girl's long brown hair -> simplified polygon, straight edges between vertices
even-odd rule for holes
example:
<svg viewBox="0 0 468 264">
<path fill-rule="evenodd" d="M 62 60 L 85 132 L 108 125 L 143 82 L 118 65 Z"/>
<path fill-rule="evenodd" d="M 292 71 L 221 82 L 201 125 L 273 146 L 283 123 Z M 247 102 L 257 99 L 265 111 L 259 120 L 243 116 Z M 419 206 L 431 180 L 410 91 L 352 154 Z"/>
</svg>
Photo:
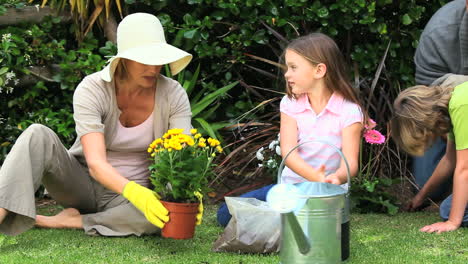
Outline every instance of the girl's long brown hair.
<svg viewBox="0 0 468 264">
<path fill-rule="evenodd" d="M 291 50 L 302 56 L 315 66 L 322 62 L 328 68 L 324 77 L 326 87 L 339 94 L 345 99 L 354 103 L 360 106 L 365 121 L 368 117 L 357 95 L 356 91 L 352 86 L 348 75 L 346 63 L 340 50 L 334 40 L 322 33 L 311 33 L 309 34 L 295 39 L 288 44 L 283 54 L 283 59 L 286 50 Z M 291 98 L 295 97 L 290 87 L 286 84 L 286 89 L 287 95 Z"/>
</svg>

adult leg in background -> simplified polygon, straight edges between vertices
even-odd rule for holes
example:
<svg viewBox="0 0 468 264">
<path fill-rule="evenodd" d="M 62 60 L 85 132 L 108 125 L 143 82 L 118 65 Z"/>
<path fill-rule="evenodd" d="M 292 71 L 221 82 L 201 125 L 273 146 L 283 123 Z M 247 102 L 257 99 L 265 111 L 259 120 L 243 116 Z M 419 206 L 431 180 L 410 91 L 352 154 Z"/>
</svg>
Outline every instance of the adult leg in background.
<svg viewBox="0 0 468 264">
<path fill-rule="evenodd" d="M 452 196 L 454 195 L 450 195 L 441 203 L 440 208 L 440 215 L 443 220 L 448 220 L 450 213 L 452 202 Z M 465 211 L 463 219 L 461 226 L 468 227 L 468 204 L 467 207 L 466 206 Z"/>
<path fill-rule="evenodd" d="M 0 233 L 11 235 L 16 235 L 29 229 L 35 225 L 36 211 L 34 194 L 42 182 L 52 198 L 65 207 L 73 207 L 83 213 L 96 211 L 96 202 L 93 185 L 94 180 L 89 175 L 86 168 L 78 162 L 76 158 L 67 152 L 57 135 L 50 129 L 42 125 L 34 124 L 27 128 L 20 136 L 7 156 L 0 170 L 0 207 L 9 211 L 0 226 Z"/>
<path fill-rule="evenodd" d="M 419 157 L 413 157 L 413 174 L 415 178 L 417 186 L 421 189 L 431 176 L 437 165 L 445 153 L 446 143 L 439 137 L 429 149 L 425 152 L 423 156 Z M 451 191 L 451 182 L 446 182 L 440 186 L 434 193 L 430 194 L 429 198 L 438 201 L 443 200 Z"/>
</svg>

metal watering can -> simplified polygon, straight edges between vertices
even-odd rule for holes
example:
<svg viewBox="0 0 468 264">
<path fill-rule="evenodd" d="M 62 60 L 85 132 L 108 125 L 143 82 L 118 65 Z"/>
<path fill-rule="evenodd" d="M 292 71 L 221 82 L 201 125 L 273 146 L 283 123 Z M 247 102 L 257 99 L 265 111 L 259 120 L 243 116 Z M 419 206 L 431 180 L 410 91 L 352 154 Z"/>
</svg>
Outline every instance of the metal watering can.
<svg viewBox="0 0 468 264">
<path fill-rule="evenodd" d="M 350 172 L 348 163 L 341 150 L 326 141 L 313 140 L 301 143 L 289 151 L 281 163 L 278 172 L 278 184 L 271 188 L 267 195 L 267 202 L 273 209 L 281 213 L 280 264 L 323 263 L 338 263 L 349 258 L 349 202 Z M 340 186 L 328 183 L 318 182 L 304 182 L 296 184 L 281 184 L 281 174 L 285 165 L 285 161 L 293 151 L 303 145 L 310 143 L 322 143 L 334 148 L 345 162 L 347 171 L 348 191 Z"/>
</svg>

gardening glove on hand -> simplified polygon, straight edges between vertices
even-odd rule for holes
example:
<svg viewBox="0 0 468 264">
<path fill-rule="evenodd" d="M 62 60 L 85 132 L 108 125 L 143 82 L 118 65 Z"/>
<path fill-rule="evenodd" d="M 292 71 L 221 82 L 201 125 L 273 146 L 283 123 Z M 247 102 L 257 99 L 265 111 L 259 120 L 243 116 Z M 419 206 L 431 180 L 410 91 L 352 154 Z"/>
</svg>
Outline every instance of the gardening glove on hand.
<svg viewBox="0 0 468 264">
<path fill-rule="evenodd" d="M 200 225 L 202 223 L 203 211 L 204 211 L 202 197 L 203 199 L 203 195 L 200 192 L 196 191 L 195 190 L 194 195 L 198 198 L 199 202 L 199 206 L 198 209 L 199 211 L 197 215 L 196 216 L 196 225 Z"/>
<path fill-rule="evenodd" d="M 160 228 L 164 228 L 165 222 L 169 221 L 168 211 L 162 204 L 159 199 L 160 197 L 154 192 L 149 189 L 142 186 L 138 184 L 133 181 L 129 181 L 125 186 L 122 195 L 127 199 L 138 209 L 145 215 L 146 219 L 154 225 Z"/>
</svg>

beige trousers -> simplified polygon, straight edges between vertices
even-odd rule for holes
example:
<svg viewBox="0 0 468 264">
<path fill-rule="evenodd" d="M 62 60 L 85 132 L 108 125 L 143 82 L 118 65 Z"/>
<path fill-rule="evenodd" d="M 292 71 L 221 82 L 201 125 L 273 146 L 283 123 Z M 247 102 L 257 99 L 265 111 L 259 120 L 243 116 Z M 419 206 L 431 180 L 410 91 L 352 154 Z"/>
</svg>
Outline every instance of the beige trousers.
<svg viewBox="0 0 468 264">
<path fill-rule="evenodd" d="M 42 183 L 48 191 L 50 196 L 63 206 L 75 208 L 79 210 L 83 218 L 83 226 L 86 233 L 90 235 L 117 236 L 152 234 L 159 232 L 159 229 L 146 220 L 143 214 L 122 196 L 105 188 L 91 177 L 86 166 L 80 163 L 73 155 L 69 154 L 56 134 L 50 129 L 42 125 L 33 124 L 22 133 L 9 153 L 0 169 L 0 208 L 4 208 L 9 211 L 5 219 L 0 225 L 0 232 L 9 235 L 17 235 L 33 227 L 35 222 L 36 211 L 34 194 Z"/>
</svg>

